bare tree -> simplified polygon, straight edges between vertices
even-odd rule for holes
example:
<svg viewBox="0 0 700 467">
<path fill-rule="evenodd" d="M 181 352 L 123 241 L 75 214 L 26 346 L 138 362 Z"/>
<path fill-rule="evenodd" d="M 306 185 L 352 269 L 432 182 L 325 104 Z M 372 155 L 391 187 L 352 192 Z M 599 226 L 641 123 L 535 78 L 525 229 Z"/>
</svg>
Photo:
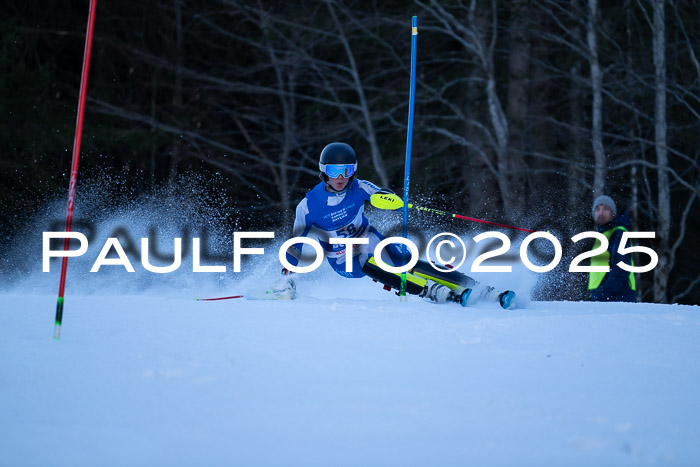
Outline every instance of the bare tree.
<svg viewBox="0 0 700 467">
<path fill-rule="evenodd" d="M 671 226 L 670 189 L 667 171 L 668 167 L 666 105 L 666 88 L 665 23 L 664 0 L 653 0 L 653 58 L 655 74 L 655 146 L 658 169 L 657 179 L 658 201 L 657 207 L 658 213 L 656 233 L 658 237 L 657 241 L 659 258 L 659 264 L 654 270 L 654 300 L 662 303 L 666 301 L 667 295 L 668 280 L 673 263 L 670 253 L 670 230 Z"/>
<path fill-rule="evenodd" d="M 534 13 L 527 0 L 519 0 L 510 3 L 511 21 L 508 31 L 508 56 L 507 107 L 507 124 L 510 129 L 509 155 L 508 160 L 507 177 L 512 199 L 510 217 L 522 216 L 526 206 L 527 197 L 525 196 L 527 184 L 528 167 L 524 160 L 523 155 L 530 145 L 529 124 L 530 109 L 528 96 L 531 88 L 531 40 L 529 34 L 529 21 Z"/>
<path fill-rule="evenodd" d="M 334 0 L 325 0 L 334 23 L 338 31 L 338 37 L 341 42 L 350 66 L 349 70 L 354 84 L 366 129 L 366 138 L 369 144 L 371 152 L 373 164 L 383 186 L 388 186 L 389 182 L 382 157 L 379 150 L 371 112 L 368 105 L 363 85 L 352 49 L 350 45 L 341 22 L 339 20 L 334 7 Z"/>
<path fill-rule="evenodd" d="M 437 19 L 444 26 L 444 32 L 454 39 L 470 54 L 476 57 L 480 70 L 484 77 L 484 89 L 486 96 L 488 117 L 493 132 L 491 136 L 497 158 L 497 181 L 506 217 L 517 215 L 518 203 L 515 187 L 513 181 L 514 175 L 512 159 L 512 155 L 509 151 L 509 123 L 497 91 L 497 83 L 494 59 L 495 48 L 498 35 L 498 15 L 495 1 L 491 1 L 491 15 L 490 38 L 486 39 L 486 34 L 478 27 L 476 19 L 476 3 L 472 1 L 467 9 L 459 2 L 460 10 L 467 13 L 463 21 L 458 19 L 452 11 L 446 8 L 436 0 L 430 0 L 429 5 L 416 0 L 416 2 Z"/>
<path fill-rule="evenodd" d="M 602 139 L 602 108 L 603 104 L 602 97 L 602 74 L 598 57 L 598 50 L 596 32 L 596 28 L 598 9 L 597 0 L 588 0 L 588 14 L 586 23 L 587 29 L 587 40 L 589 56 L 591 86 L 593 95 L 592 108 L 592 131 L 591 133 L 593 153 L 595 162 L 594 179 L 594 192 L 595 196 L 605 193 L 606 168 L 607 162 Z"/>
<path fill-rule="evenodd" d="M 583 85 L 585 81 L 582 76 L 582 61 L 579 56 L 575 55 L 574 61 L 570 69 L 570 92 L 568 96 L 568 104 L 570 111 L 570 127 L 568 131 L 570 138 L 569 153 L 568 157 L 571 163 L 567 165 L 568 179 L 568 201 L 567 206 L 570 213 L 588 212 L 587 208 L 582 209 L 581 200 L 586 198 L 587 194 L 586 185 L 586 173 L 583 162 L 586 151 L 582 104 L 583 98 Z M 583 43 L 581 23 L 576 22 L 571 29 L 571 34 L 575 43 Z M 573 1 L 573 11 L 580 11 L 580 6 L 578 0 Z"/>
</svg>

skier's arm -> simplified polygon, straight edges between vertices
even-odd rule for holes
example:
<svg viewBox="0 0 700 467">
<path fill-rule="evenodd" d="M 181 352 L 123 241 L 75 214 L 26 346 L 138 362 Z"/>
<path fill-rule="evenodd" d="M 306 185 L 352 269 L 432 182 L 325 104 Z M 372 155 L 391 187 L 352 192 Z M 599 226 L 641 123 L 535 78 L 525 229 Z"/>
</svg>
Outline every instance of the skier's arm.
<svg viewBox="0 0 700 467">
<path fill-rule="evenodd" d="M 307 236 L 311 227 L 311 222 L 309 208 L 308 210 L 307 198 L 304 198 L 298 205 L 296 209 L 296 215 L 292 233 L 292 237 L 300 237 Z M 301 254 L 303 243 L 298 243 L 291 246 L 286 253 L 286 258 L 289 263 L 294 266 L 298 265 Z"/>
<path fill-rule="evenodd" d="M 359 185 L 366 195 L 368 201 L 370 196 L 377 193 L 382 194 L 396 194 L 392 190 L 385 188 L 381 188 L 374 184 L 368 181 L 364 180 L 359 180 Z"/>
</svg>

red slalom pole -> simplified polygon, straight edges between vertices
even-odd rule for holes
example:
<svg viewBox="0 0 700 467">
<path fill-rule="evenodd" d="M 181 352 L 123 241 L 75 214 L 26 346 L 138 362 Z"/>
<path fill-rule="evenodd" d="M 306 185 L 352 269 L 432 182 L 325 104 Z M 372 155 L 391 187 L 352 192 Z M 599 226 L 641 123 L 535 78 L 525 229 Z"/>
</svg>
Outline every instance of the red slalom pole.
<svg viewBox="0 0 700 467">
<path fill-rule="evenodd" d="M 86 98 L 86 94 L 90 61 L 97 0 L 90 0 L 89 14 L 85 45 L 80 88 L 78 109 L 72 159 L 65 232 L 67 233 L 71 231 L 76 192 L 79 161 Z M 68 258 L 64 255 L 62 262 L 60 281 L 55 321 L 54 339 L 59 340 L 62 322 L 67 265 Z M 70 244 L 70 238 L 64 239 L 64 251 L 68 251 Z"/>
</svg>

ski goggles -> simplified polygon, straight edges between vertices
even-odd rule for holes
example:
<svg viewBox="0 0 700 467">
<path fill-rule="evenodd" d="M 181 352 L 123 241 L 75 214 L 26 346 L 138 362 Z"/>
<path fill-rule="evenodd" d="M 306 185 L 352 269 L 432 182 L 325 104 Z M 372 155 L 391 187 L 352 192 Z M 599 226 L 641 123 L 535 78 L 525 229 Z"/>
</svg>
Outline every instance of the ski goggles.
<svg viewBox="0 0 700 467">
<path fill-rule="evenodd" d="M 354 175 L 355 171 L 355 164 L 326 164 L 325 167 L 325 173 L 328 177 L 333 178 L 337 178 L 342 175 L 344 178 L 348 178 Z"/>
</svg>

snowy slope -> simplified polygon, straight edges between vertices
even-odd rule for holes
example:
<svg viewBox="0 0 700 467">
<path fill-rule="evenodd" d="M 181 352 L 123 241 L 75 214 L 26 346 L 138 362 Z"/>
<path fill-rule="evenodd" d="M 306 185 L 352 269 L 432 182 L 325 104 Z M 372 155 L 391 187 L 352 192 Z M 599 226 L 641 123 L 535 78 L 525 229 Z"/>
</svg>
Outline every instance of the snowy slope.
<svg viewBox="0 0 700 467">
<path fill-rule="evenodd" d="M 297 280 L 300 299 L 280 302 L 236 300 L 197 303 L 192 298 L 254 292 L 280 276 L 274 248 L 247 264 L 245 273 L 231 273 L 231 233 L 216 220 L 221 207 L 209 205 L 185 188 L 123 203 L 102 188 L 107 184 L 83 185 L 75 219 L 90 220 L 91 246 L 83 257 L 70 259 L 62 340 L 52 340 L 59 264 L 53 261 L 50 273 L 42 273 L 41 234 L 66 215 L 64 198 L 48 206 L 14 236 L 0 262 L 0 466 L 248 465 L 373 465 L 505 466 L 700 465 L 700 306 L 550 302 L 529 302 L 530 292 L 538 282 L 555 291 L 560 286 L 555 275 L 536 275 L 520 265 L 515 242 L 514 272 L 476 276 L 479 281 L 518 291 L 519 310 L 503 311 L 495 303 L 476 303 L 465 309 L 453 304 L 435 305 L 412 296 L 406 304 L 368 279 L 343 279 L 324 267 Z M 222 255 L 229 272 L 193 274 L 191 256 L 183 255 L 183 266 L 173 274 L 150 274 L 132 257 L 136 273 L 127 273 L 122 266 L 108 266 L 95 273 L 88 272 L 107 237 L 126 232 L 133 245 L 146 236 L 164 253 L 172 253 L 173 237 L 201 236 L 200 226 L 209 228 L 209 251 Z"/>
<path fill-rule="evenodd" d="M 299 300 L 278 302 L 238 300 L 198 303 L 191 299 L 202 290 L 168 287 L 133 295 L 67 294 L 62 340 L 52 340 L 56 295 L 17 288 L 2 295 L 0 346 L 4 358 L 0 364 L 0 465 L 384 465 L 700 465 L 700 307 L 644 304 L 614 304 L 523 301 L 525 308 L 505 312 L 494 304 L 478 303 L 466 309 L 453 305 L 435 305 L 413 297 L 405 304 L 370 281 L 323 277 L 323 283 L 301 280 Z"/>
</svg>

